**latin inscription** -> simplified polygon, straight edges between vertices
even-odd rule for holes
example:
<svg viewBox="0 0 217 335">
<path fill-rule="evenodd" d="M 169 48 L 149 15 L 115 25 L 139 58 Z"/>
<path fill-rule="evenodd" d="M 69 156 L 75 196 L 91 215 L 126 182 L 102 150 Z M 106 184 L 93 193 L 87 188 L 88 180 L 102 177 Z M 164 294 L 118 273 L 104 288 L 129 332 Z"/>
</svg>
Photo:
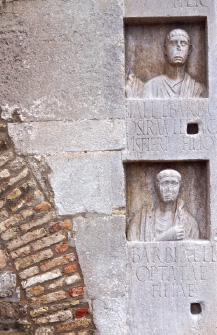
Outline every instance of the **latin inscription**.
<svg viewBox="0 0 217 335">
<path fill-rule="evenodd" d="M 196 298 L 199 291 L 200 283 L 205 283 L 210 277 L 210 273 L 215 271 L 217 262 L 217 253 L 216 246 L 196 245 L 191 247 L 177 246 L 166 247 L 143 244 L 137 247 L 132 247 L 131 252 L 131 264 L 133 271 L 133 280 L 141 284 L 149 296 L 154 299 L 161 298 L 175 298 L 179 297 L 188 298 Z"/>
<path fill-rule="evenodd" d="M 171 151 L 170 143 L 175 139 L 179 146 L 179 150 L 183 152 L 190 151 L 194 152 L 201 151 L 211 151 L 214 147 L 215 134 L 217 133 L 217 121 L 215 117 L 209 109 L 208 103 L 203 101 L 183 101 L 179 100 L 175 101 L 152 100 L 148 101 L 131 99 L 127 101 L 127 115 L 126 119 L 127 131 L 127 136 L 128 152 L 135 154 L 151 152 L 167 152 Z M 188 134 L 187 133 L 187 125 L 192 122 L 198 123 L 199 132 L 193 136 Z"/>
<path fill-rule="evenodd" d="M 174 7 L 177 8 L 183 8 L 183 7 L 185 8 L 192 7 L 190 8 L 195 7 L 193 8 L 202 7 L 209 7 L 211 0 L 174 0 Z"/>
</svg>

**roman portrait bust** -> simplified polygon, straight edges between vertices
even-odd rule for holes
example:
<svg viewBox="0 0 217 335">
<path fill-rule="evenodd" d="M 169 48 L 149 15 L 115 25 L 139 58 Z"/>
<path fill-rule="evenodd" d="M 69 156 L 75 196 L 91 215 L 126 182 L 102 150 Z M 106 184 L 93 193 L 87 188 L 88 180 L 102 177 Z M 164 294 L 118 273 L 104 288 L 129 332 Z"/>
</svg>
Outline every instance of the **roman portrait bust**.
<svg viewBox="0 0 217 335">
<path fill-rule="evenodd" d="M 164 98 L 191 98 L 206 97 L 206 91 L 205 86 L 192 78 L 186 71 L 186 64 L 192 47 L 189 35 L 185 30 L 179 29 L 174 29 L 167 34 L 164 45 L 165 65 L 166 70 L 165 73 L 155 77 L 145 83 L 134 75 L 133 71 L 130 71 L 126 87 L 126 93 L 128 98 L 139 98 L 143 99 Z"/>
<path fill-rule="evenodd" d="M 181 183 L 181 175 L 178 171 L 171 169 L 166 169 L 157 174 L 155 184 L 158 197 L 158 202 L 152 206 L 145 206 L 136 212 L 129 225 L 127 235 L 128 241 L 144 241 L 148 242 L 153 241 L 179 241 L 187 239 L 199 239 L 199 230 L 197 221 L 188 211 L 185 207 L 184 201 L 179 198 Z"/>
</svg>

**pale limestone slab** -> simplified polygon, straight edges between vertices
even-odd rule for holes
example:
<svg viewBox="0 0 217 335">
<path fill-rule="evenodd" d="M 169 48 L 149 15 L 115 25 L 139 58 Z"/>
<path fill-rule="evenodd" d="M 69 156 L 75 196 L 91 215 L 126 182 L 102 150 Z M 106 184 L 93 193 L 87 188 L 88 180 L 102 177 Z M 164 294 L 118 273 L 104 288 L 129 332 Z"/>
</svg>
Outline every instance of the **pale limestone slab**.
<svg viewBox="0 0 217 335">
<path fill-rule="evenodd" d="M 178 242 L 138 243 L 132 242 L 128 243 L 129 271 L 129 313 L 128 318 L 129 330 L 129 334 L 136 335 L 150 334 L 158 335 L 162 335 L 166 334 L 170 335 L 179 334 L 177 335 L 189 334 L 192 329 L 192 334 L 210 334 L 216 331 L 216 316 L 217 310 L 215 302 L 217 294 L 216 286 L 217 266 L 217 254 L 216 243 L 212 244 L 208 241 L 192 242 Z M 199 304 L 202 312 L 195 314 L 195 309 L 191 307 L 191 304 Z"/>
<path fill-rule="evenodd" d="M 93 153 L 81 153 L 58 155 L 54 155 L 47 157 L 47 162 L 51 169 L 50 180 L 55 196 L 55 201 L 60 214 L 63 215 L 88 212 L 111 214 L 114 209 L 120 208 L 125 206 L 124 182 L 124 173 L 121 158 L 121 153 L 117 152 L 98 152 Z"/>
<path fill-rule="evenodd" d="M 164 0 L 159 7 L 159 0 L 134 0 L 136 1 L 129 0 L 125 0 L 125 17 L 161 17 L 159 16 L 166 17 L 169 15 L 176 17 L 184 17 L 189 16 L 191 17 L 203 15 L 202 16 L 212 15 L 215 5 L 215 1 L 211 0 Z"/>
<path fill-rule="evenodd" d="M 13 2 L 13 14 L 7 9 L 2 18 L 1 25 L 2 32 L 6 39 L 10 38 L 14 42 L 2 49 L 2 71 L 1 76 L 4 83 L 1 93 L 1 105 L 9 105 L 8 114 L 11 114 L 17 106 L 23 120 L 66 120 L 87 119 L 124 118 L 125 109 L 124 102 L 124 91 L 123 86 L 124 66 L 123 9 L 123 0 L 87 1 L 83 2 L 55 0 L 48 2 L 37 0 L 33 2 Z M 16 61 L 14 61 L 14 52 L 16 52 Z M 13 68 L 9 65 L 13 63 Z"/>
<path fill-rule="evenodd" d="M 127 300 L 125 296 L 121 297 L 115 298 L 105 298 L 101 300 L 98 299 L 93 301 L 93 316 L 95 325 L 97 329 L 96 334 L 109 335 L 124 335 L 128 334 L 127 329 L 126 323 L 127 319 Z"/>
<path fill-rule="evenodd" d="M 93 316 L 97 330 L 97 334 L 126 334 L 126 321 L 127 311 L 126 300 L 127 270 L 125 222 L 124 216 L 112 216 L 114 217 L 78 218 L 74 220 L 74 228 L 75 243 L 80 265 L 82 270 L 88 298 L 93 306 Z"/>
<path fill-rule="evenodd" d="M 111 217 L 82 218 L 80 217 L 74 220 L 75 243 L 77 252 L 89 298 L 92 300 L 99 299 L 103 297 L 114 298 L 124 295 L 126 287 L 126 247 L 125 224 L 124 216 L 115 216 Z"/>
<path fill-rule="evenodd" d="M 78 151 L 89 151 L 112 150 L 117 150 L 125 147 L 125 124 L 124 120 L 117 120 L 113 121 L 107 120 L 98 121 L 94 120 L 89 121 L 68 122 L 64 122 L 64 123 L 56 121 L 52 122 L 28 123 L 18 124 L 20 123 L 9 124 L 9 133 L 14 141 L 16 148 L 19 152 L 33 154 Z M 27 142 L 29 146 L 25 146 Z"/>
<path fill-rule="evenodd" d="M 9 124 L 9 132 L 17 146 L 17 150 L 26 153 L 49 153 L 73 151 L 88 151 L 113 150 L 122 149 L 125 145 L 124 133 L 125 129 L 124 121 L 119 120 L 115 121 L 95 121 L 67 122 L 63 123 L 59 122 L 33 123 L 26 123 L 21 125 L 17 124 Z M 29 144 L 28 148 L 24 145 L 27 141 Z M 43 141 L 45 137 L 47 141 Z"/>
</svg>

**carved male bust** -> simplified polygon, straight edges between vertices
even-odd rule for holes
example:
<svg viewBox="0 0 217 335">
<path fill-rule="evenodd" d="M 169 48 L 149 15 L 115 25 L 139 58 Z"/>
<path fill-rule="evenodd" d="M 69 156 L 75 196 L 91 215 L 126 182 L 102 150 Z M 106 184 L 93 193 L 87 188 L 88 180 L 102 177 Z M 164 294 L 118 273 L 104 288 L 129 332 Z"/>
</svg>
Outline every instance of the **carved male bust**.
<svg viewBox="0 0 217 335">
<path fill-rule="evenodd" d="M 199 228 L 196 220 L 184 207 L 184 202 L 178 198 L 181 184 L 181 174 L 175 170 L 169 169 L 160 171 L 156 178 L 156 186 L 158 194 L 159 202 L 156 207 L 151 207 L 145 206 L 134 215 L 128 229 L 127 235 L 128 241 L 175 241 L 187 239 L 199 239 Z"/>
<path fill-rule="evenodd" d="M 166 37 L 164 50 L 166 61 L 166 73 L 162 75 L 157 76 L 145 83 L 136 77 L 132 72 L 130 73 L 126 88 L 127 97 L 130 98 L 188 98 L 205 97 L 205 86 L 195 81 L 185 70 L 186 61 L 191 50 L 190 38 L 187 32 L 181 29 L 174 29 Z"/>
</svg>

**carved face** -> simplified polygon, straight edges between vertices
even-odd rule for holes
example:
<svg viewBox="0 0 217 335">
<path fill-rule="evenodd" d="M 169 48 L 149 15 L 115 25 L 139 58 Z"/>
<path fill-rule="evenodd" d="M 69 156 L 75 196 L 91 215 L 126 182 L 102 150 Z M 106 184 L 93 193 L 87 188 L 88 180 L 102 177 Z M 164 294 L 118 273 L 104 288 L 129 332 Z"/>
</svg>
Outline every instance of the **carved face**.
<svg viewBox="0 0 217 335">
<path fill-rule="evenodd" d="M 168 61 L 171 65 L 176 65 L 180 66 L 184 64 L 185 64 L 186 61 L 189 53 L 189 42 L 187 36 L 181 35 L 174 35 L 176 36 L 171 36 L 166 42 L 165 51 Z"/>
<path fill-rule="evenodd" d="M 166 203 L 176 201 L 177 198 L 179 193 L 180 188 L 180 184 L 177 178 L 175 177 L 169 176 L 164 178 L 158 183 L 158 185 L 159 195 L 162 201 Z"/>
</svg>

